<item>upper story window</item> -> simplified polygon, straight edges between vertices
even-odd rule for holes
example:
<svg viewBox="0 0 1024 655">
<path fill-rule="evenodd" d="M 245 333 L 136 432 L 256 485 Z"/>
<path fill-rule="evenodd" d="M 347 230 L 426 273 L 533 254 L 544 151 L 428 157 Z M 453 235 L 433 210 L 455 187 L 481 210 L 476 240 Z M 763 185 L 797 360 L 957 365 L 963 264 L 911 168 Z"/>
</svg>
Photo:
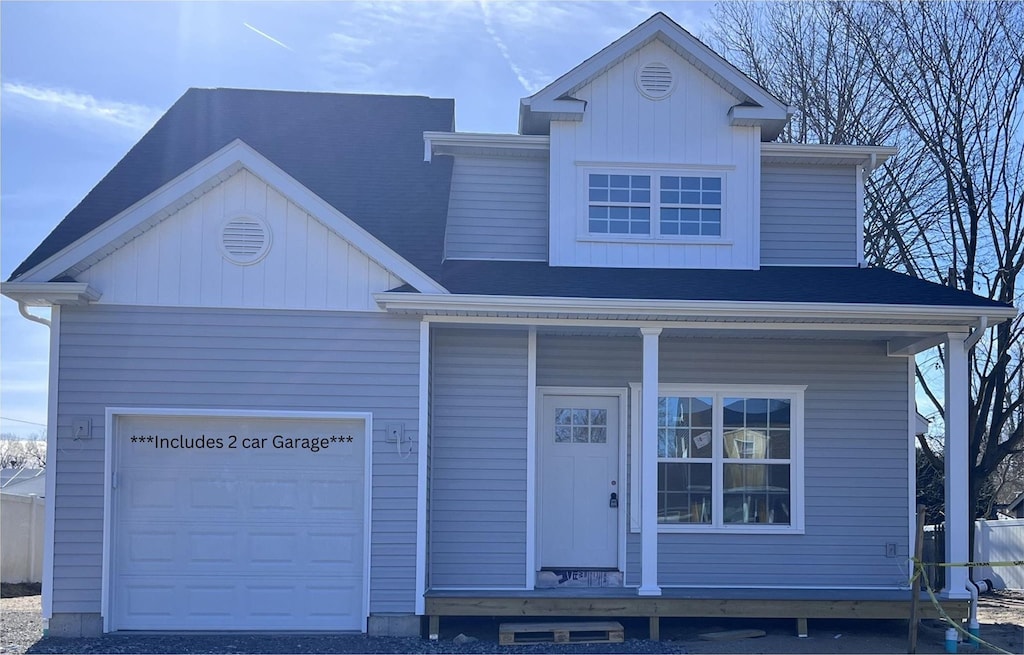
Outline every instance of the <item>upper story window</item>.
<svg viewBox="0 0 1024 655">
<path fill-rule="evenodd" d="M 651 234 L 651 177 L 644 175 L 623 175 L 589 174 L 589 229 L 592 234 Z"/>
<path fill-rule="evenodd" d="M 722 181 L 720 177 L 672 176 L 659 176 L 660 188 L 660 231 L 664 235 L 703 236 L 721 236 L 722 190 Z"/>
<path fill-rule="evenodd" d="M 723 178 L 717 175 L 697 175 L 623 174 L 599 172 L 589 172 L 587 176 L 588 187 L 587 230 L 590 235 L 629 235 L 633 237 L 684 239 L 691 237 L 722 237 L 723 189 Z"/>
</svg>

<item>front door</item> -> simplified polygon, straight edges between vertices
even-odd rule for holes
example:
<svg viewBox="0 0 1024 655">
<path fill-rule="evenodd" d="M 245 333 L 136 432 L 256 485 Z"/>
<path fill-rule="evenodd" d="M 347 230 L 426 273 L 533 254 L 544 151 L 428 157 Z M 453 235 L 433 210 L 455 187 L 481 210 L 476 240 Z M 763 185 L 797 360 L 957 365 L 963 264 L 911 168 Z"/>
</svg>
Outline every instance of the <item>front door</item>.
<svg viewBox="0 0 1024 655">
<path fill-rule="evenodd" d="M 618 568 L 618 505 L 625 502 L 619 479 L 619 398 L 614 396 L 562 395 L 543 395 L 538 438 L 539 474 L 540 552 L 539 563 L 541 568 Z"/>
</svg>

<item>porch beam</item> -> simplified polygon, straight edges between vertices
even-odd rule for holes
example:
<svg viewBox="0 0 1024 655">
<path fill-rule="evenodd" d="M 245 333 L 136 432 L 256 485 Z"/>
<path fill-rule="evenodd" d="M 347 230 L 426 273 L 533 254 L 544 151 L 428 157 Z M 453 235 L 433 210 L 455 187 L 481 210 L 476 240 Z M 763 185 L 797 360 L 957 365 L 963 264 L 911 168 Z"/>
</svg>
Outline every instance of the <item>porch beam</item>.
<svg viewBox="0 0 1024 655">
<path fill-rule="evenodd" d="M 641 474 L 640 478 L 641 500 L 641 534 L 642 576 L 638 596 L 660 596 L 661 592 L 658 581 L 657 474 L 657 410 L 659 387 L 659 339 L 662 329 L 646 327 L 640 329 L 642 337 L 641 457 Z"/>
<path fill-rule="evenodd" d="M 945 383 L 945 432 L 944 455 L 945 483 L 944 488 L 946 511 L 945 552 L 947 562 L 966 562 L 971 560 L 968 550 L 969 538 L 969 523 L 972 518 L 972 510 L 969 506 L 969 456 L 968 437 L 969 425 L 968 412 L 969 394 L 968 349 L 964 341 L 969 337 L 966 333 L 949 333 L 946 340 Z M 951 599 L 969 598 L 969 593 L 965 588 L 968 578 L 968 569 L 964 567 L 946 567 L 945 589 L 944 596 Z"/>
</svg>

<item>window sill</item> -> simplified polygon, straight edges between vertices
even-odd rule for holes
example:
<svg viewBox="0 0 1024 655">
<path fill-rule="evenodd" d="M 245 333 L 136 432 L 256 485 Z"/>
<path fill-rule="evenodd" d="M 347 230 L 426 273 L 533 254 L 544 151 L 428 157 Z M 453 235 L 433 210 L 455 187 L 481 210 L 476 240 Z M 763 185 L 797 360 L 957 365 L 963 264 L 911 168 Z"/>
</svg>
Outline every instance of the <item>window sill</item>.
<svg viewBox="0 0 1024 655">
<path fill-rule="evenodd" d="M 709 246 L 734 246 L 734 241 L 715 237 L 678 237 L 668 236 L 652 237 L 648 235 L 597 235 L 588 233 L 577 236 L 577 241 L 582 242 L 636 244 L 692 245 Z"/>
<path fill-rule="evenodd" d="M 705 534 L 782 534 L 797 535 L 804 534 L 804 530 L 800 527 L 776 525 L 761 525 L 751 524 L 724 526 L 719 527 L 706 525 L 674 525 L 658 524 L 658 534 L 692 534 L 696 533 Z"/>
</svg>

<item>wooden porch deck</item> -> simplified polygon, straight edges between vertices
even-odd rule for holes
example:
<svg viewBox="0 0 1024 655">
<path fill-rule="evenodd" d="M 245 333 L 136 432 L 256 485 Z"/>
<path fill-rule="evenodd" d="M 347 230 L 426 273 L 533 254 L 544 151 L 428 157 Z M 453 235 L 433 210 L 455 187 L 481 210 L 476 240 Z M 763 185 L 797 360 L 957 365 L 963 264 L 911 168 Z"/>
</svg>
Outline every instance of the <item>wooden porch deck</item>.
<svg viewBox="0 0 1024 655">
<path fill-rule="evenodd" d="M 430 639 L 437 639 L 441 616 L 538 617 L 649 617 L 651 639 L 658 640 L 660 631 L 660 618 L 752 618 L 795 619 L 798 635 L 807 634 L 807 619 L 909 619 L 911 602 L 910 590 L 814 589 L 730 589 L 664 588 L 661 596 L 638 596 L 635 588 L 578 588 L 572 589 L 504 590 L 497 591 L 431 590 L 425 594 L 425 612 L 429 619 Z M 963 620 L 968 616 L 969 604 L 967 600 L 942 600 L 943 609 L 952 619 Z M 923 618 L 939 618 L 938 611 L 925 594 L 918 605 L 918 617 Z"/>
</svg>

